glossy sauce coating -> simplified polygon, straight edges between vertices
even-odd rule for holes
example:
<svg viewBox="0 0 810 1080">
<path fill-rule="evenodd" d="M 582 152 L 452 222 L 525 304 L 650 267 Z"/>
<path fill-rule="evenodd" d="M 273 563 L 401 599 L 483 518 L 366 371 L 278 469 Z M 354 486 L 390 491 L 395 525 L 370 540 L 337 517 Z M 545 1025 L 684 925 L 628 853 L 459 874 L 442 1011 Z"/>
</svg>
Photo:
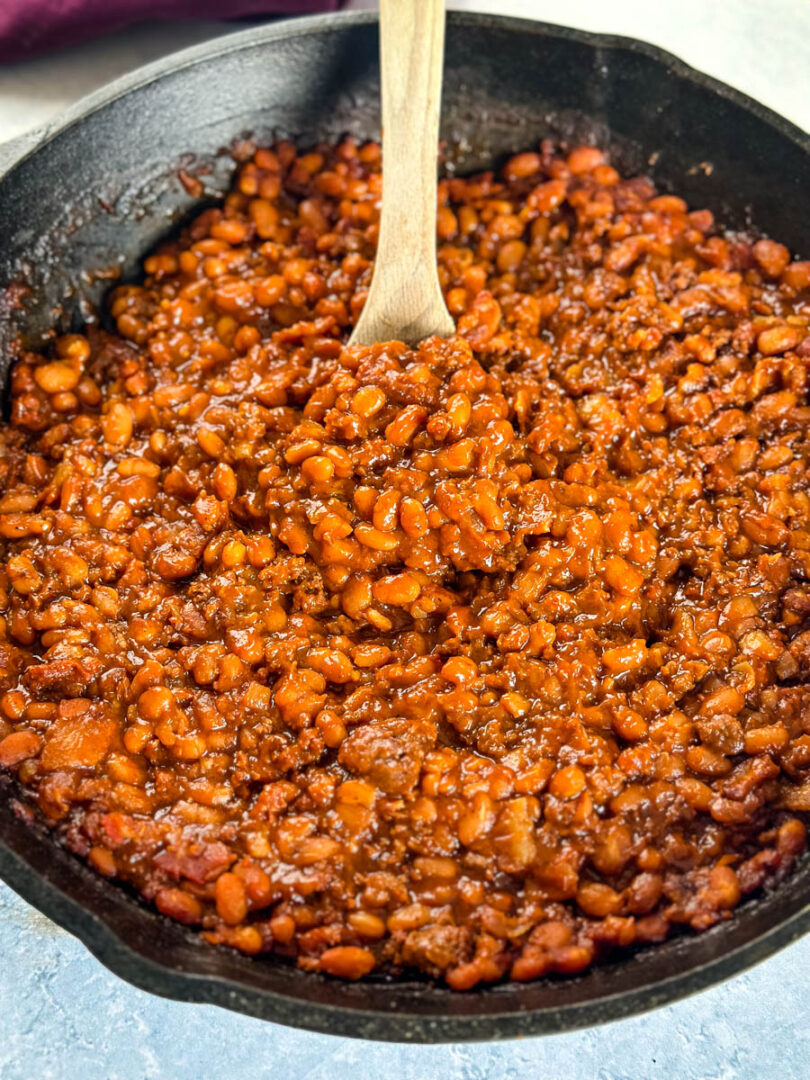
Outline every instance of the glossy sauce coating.
<svg viewBox="0 0 810 1080">
<path fill-rule="evenodd" d="M 742 897 L 780 879 L 803 849 L 810 801 L 810 542 L 808 485 L 810 262 L 793 262 L 783 245 L 719 232 L 710 214 L 617 173 L 594 147 L 520 154 L 493 174 L 439 184 L 439 273 L 459 334 L 450 340 L 344 348 L 370 283 L 380 197 L 379 147 L 346 142 L 300 154 L 288 143 L 251 153 L 222 207 L 204 212 L 178 241 L 146 259 L 144 285 L 118 287 L 110 301 L 117 332 L 58 337 L 48 357 L 24 353 L 11 376 L 12 423 L 0 429 L 0 761 L 65 842 L 104 874 L 131 882 L 164 913 L 242 951 L 295 957 L 300 966 L 345 978 L 416 968 L 463 990 L 485 981 L 578 972 L 612 949 L 663 940 L 678 923 L 700 930 L 728 917 Z"/>
</svg>

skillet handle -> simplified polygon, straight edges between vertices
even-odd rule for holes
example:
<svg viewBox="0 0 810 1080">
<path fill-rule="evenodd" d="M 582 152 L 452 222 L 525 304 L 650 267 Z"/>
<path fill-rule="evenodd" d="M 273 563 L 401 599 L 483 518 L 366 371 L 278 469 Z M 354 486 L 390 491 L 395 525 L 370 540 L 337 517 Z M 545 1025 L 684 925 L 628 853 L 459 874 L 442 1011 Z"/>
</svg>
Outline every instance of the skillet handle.
<svg viewBox="0 0 810 1080">
<path fill-rule="evenodd" d="M 43 140 L 45 133 L 42 129 L 34 129 L 5 142 L 0 142 L 0 177 L 7 173 Z"/>
</svg>

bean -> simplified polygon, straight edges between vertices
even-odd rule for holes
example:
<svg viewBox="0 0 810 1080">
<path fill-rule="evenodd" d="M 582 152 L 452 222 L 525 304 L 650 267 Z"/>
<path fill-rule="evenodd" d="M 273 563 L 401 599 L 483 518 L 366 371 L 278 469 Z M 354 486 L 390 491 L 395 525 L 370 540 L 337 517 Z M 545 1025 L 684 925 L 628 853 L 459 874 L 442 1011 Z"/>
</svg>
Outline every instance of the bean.
<svg viewBox="0 0 810 1080">
<path fill-rule="evenodd" d="M 132 437 L 134 426 L 133 416 L 129 406 L 121 402 L 115 402 L 104 416 L 102 420 L 102 427 L 105 439 L 114 447 L 119 450 L 125 448 L 129 443 Z"/>
<path fill-rule="evenodd" d="M 781 354 L 796 347 L 805 335 L 803 331 L 796 327 L 786 325 L 770 327 L 760 332 L 757 338 L 757 347 L 762 354 L 767 356 Z"/>
<path fill-rule="evenodd" d="M 237 925 L 245 919 L 248 909 L 247 899 L 244 885 L 241 880 L 235 873 L 225 872 L 218 877 L 215 884 L 215 895 L 217 914 L 229 925 Z"/>
<path fill-rule="evenodd" d="M 374 584 L 372 591 L 375 600 L 381 603 L 397 606 L 404 606 L 416 602 L 421 592 L 420 582 L 411 574 L 406 572 L 398 575 L 393 575 L 381 578 Z"/>
<path fill-rule="evenodd" d="M 359 543 L 376 551 L 389 552 L 396 550 L 399 543 L 397 536 L 385 533 L 375 527 L 361 524 L 355 528 L 354 534 Z"/>
<path fill-rule="evenodd" d="M 575 798 L 585 790 L 586 784 L 586 777 L 583 771 L 578 766 L 572 765 L 560 769 L 553 775 L 549 784 L 549 792 L 562 799 L 568 799 Z"/>
<path fill-rule="evenodd" d="M 179 888 L 165 888 L 158 891 L 155 897 L 156 906 L 165 915 L 187 925 L 198 925 L 202 920 L 202 906 L 197 898 Z"/>
<path fill-rule="evenodd" d="M 424 536 L 428 531 L 429 526 L 427 514 L 423 506 L 417 499 L 407 496 L 399 502 L 399 518 L 402 529 L 410 538 L 418 538 Z"/>
<path fill-rule="evenodd" d="M 422 407 L 417 405 L 410 405 L 402 409 L 395 418 L 386 426 L 385 437 L 392 444 L 398 446 L 407 446 L 424 421 L 426 413 Z"/>
<path fill-rule="evenodd" d="M 335 472 L 335 466 L 328 456 L 314 455 L 307 458 L 302 462 L 301 469 L 302 474 L 309 483 L 316 484 L 324 484 L 331 480 Z"/>
<path fill-rule="evenodd" d="M 34 369 L 34 378 L 38 386 L 47 393 L 54 395 L 74 390 L 78 386 L 81 372 L 77 366 L 61 361 L 53 361 L 39 366 Z"/>
<path fill-rule="evenodd" d="M 0 742 L 0 765 L 7 768 L 15 767 L 27 759 L 36 755 L 41 747 L 42 739 L 33 731 L 20 730 L 7 735 Z"/>
<path fill-rule="evenodd" d="M 385 407 L 386 397 L 384 393 L 378 386 L 365 386 L 356 391 L 352 398 L 352 410 L 363 417 L 371 417 L 377 414 Z"/>
<path fill-rule="evenodd" d="M 354 946 L 337 946 L 325 950 L 321 955 L 319 961 L 320 969 L 333 976 L 353 980 L 359 979 L 370 972 L 377 965 L 374 956 L 369 950 Z"/>
</svg>

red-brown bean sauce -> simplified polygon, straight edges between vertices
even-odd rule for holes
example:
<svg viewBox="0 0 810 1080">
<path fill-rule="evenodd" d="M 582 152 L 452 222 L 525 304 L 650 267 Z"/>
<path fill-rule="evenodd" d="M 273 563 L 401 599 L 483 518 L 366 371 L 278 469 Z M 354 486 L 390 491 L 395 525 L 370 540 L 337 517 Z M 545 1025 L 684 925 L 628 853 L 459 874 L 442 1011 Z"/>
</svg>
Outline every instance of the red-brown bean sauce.
<svg viewBox="0 0 810 1080">
<path fill-rule="evenodd" d="M 288 142 L 252 154 L 221 207 L 204 211 L 178 241 L 146 259 L 144 285 L 116 288 L 110 303 L 118 332 L 58 337 L 48 357 L 24 353 L 12 373 L 12 422 L 0 431 L 0 761 L 66 843 L 102 873 L 131 883 L 164 913 L 242 951 L 296 957 L 299 966 L 353 979 L 374 970 L 420 969 L 462 990 L 492 980 L 578 972 L 611 949 L 661 940 L 679 923 L 700 930 L 728 917 L 742 897 L 781 878 L 803 849 L 810 798 L 810 539 L 808 486 L 810 262 L 793 262 L 782 244 L 720 232 L 711 217 L 639 178 L 623 180 L 595 148 L 518 154 L 502 172 L 439 183 L 439 274 L 459 332 L 451 340 L 344 347 L 366 295 L 373 265 L 381 185 L 379 147 L 347 141 L 300 155 Z"/>
</svg>

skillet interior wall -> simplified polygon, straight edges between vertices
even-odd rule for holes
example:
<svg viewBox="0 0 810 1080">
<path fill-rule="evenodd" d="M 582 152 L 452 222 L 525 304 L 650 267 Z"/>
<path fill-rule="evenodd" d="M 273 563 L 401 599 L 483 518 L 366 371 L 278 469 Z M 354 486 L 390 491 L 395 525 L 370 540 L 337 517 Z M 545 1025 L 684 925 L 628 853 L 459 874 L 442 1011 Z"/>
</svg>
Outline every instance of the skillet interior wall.
<svg viewBox="0 0 810 1080">
<path fill-rule="evenodd" d="M 0 180 L 0 372 L 4 382 L 14 336 L 21 333 L 27 344 L 38 345 L 58 314 L 58 329 L 75 328 L 100 308 L 110 280 L 87 273 L 118 266 L 124 281 L 137 275 L 143 255 L 197 204 L 176 175 L 181 167 L 203 178 L 207 199 L 226 191 L 234 168 L 226 149 L 247 134 L 266 141 L 280 134 L 304 143 L 335 138 L 348 130 L 362 138 L 379 136 L 379 91 L 376 24 L 362 15 L 314 35 L 306 32 L 274 41 L 275 28 L 211 45 L 205 59 L 178 67 L 172 57 L 154 66 L 164 77 L 146 83 L 78 120 Z M 525 22 L 516 30 L 485 16 L 450 14 L 441 127 L 450 169 L 463 173 L 485 167 L 507 154 L 531 147 L 546 136 L 607 146 L 621 172 L 648 172 L 664 190 L 675 188 L 697 207 L 707 205 L 726 223 L 743 228 L 755 206 L 755 226 L 802 253 L 810 248 L 810 220 L 802 211 L 810 181 L 809 157 L 757 117 L 709 89 L 698 75 L 688 83 L 649 52 L 619 38 L 590 43 L 561 29 Z M 11 282 L 29 287 L 23 308 L 6 289 Z"/>
</svg>

